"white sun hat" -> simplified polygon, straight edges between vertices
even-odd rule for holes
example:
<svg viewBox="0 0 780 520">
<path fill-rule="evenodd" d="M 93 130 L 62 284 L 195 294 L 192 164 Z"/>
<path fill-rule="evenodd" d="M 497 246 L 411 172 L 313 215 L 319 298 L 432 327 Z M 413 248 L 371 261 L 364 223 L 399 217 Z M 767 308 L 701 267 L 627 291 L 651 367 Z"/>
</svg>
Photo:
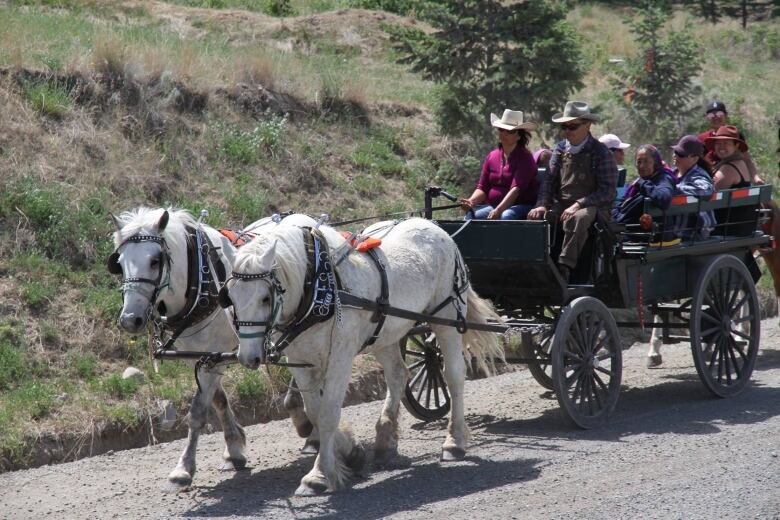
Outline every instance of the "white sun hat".
<svg viewBox="0 0 780 520">
<path fill-rule="evenodd" d="M 599 138 L 599 141 L 611 149 L 619 149 L 624 150 L 631 146 L 630 143 L 626 143 L 621 141 L 619 137 L 614 134 L 605 134 Z"/>
<path fill-rule="evenodd" d="M 501 118 L 491 112 L 491 123 L 494 127 L 512 131 L 513 130 L 520 129 L 530 131 L 534 130 L 536 128 L 536 124 L 531 122 L 524 122 L 524 112 L 505 109 Z"/>
</svg>

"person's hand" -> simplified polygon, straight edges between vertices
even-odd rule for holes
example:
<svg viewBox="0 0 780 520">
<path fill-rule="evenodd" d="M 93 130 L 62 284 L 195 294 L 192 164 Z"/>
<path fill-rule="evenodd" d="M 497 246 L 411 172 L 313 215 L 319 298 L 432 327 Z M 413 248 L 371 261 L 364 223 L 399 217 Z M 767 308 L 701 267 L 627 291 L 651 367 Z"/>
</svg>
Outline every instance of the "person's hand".
<svg viewBox="0 0 780 520">
<path fill-rule="evenodd" d="M 562 213 L 560 219 L 562 223 L 568 220 L 573 217 L 576 212 L 581 208 L 578 202 L 576 202 L 570 206 Z"/>
<path fill-rule="evenodd" d="M 470 199 L 460 198 L 459 200 L 458 198 L 458 203 L 463 211 L 468 211 L 473 210 L 473 204 Z"/>
<path fill-rule="evenodd" d="M 487 218 L 490 220 L 494 220 L 499 219 L 503 211 L 501 211 L 497 209 L 492 209 L 489 214 Z"/>
<path fill-rule="evenodd" d="M 545 206 L 540 206 L 531 210 L 530 210 L 528 214 L 528 218 L 532 220 L 543 220 L 548 210 Z"/>
</svg>

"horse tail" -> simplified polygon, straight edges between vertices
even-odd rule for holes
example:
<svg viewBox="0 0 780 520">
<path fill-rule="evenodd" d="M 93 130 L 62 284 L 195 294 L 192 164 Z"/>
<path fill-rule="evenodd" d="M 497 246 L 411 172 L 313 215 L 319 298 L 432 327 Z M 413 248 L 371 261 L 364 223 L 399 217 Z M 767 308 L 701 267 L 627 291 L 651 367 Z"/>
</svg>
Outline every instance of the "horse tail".
<svg viewBox="0 0 780 520">
<path fill-rule="evenodd" d="M 485 374 L 489 375 L 495 372 L 495 360 L 505 360 L 505 353 L 496 333 L 468 328 L 464 335 L 464 354 L 474 360 L 479 370 Z M 496 312 L 489 301 L 480 297 L 470 286 L 467 291 L 467 304 L 466 321 L 470 323 L 486 324 L 491 323 L 501 323 L 501 318 Z"/>
</svg>

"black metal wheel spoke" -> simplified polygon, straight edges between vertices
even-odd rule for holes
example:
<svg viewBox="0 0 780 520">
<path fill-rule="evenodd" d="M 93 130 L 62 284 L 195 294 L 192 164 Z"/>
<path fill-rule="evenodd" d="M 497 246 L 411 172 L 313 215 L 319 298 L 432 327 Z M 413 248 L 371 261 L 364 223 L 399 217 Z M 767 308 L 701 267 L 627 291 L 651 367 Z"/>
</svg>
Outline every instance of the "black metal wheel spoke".
<svg viewBox="0 0 780 520">
<path fill-rule="evenodd" d="M 740 308 L 743 306 L 749 297 L 749 293 L 745 291 L 745 293 L 741 299 L 729 309 L 729 314 L 732 315 Z"/>
<path fill-rule="evenodd" d="M 742 378 L 742 367 L 739 360 L 737 358 L 734 351 L 736 350 L 736 343 L 730 337 L 728 352 L 733 368 L 738 380 Z"/>
<path fill-rule="evenodd" d="M 721 330 L 722 328 L 719 324 L 718 326 L 712 327 L 708 329 L 701 331 L 700 336 L 703 338 L 709 337 L 709 336 L 717 331 Z"/>
<path fill-rule="evenodd" d="M 584 365 L 580 364 L 574 370 L 571 375 L 566 377 L 565 383 L 567 388 L 571 386 L 574 381 L 579 379 L 582 373 Z"/>
<path fill-rule="evenodd" d="M 583 363 L 584 361 L 582 357 L 568 349 L 567 348 L 564 352 L 566 356 L 572 358 L 578 363 Z"/>
<path fill-rule="evenodd" d="M 406 368 L 411 372 L 413 371 L 424 364 L 425 362 L 424 358 L 423 360 L 417 361 L 411 365 L 410 365 Z"/>
<path fill-rule="evenodd" d="M 744 339 L 748 341 L 752 341 L 752 337 L 749 335 L 737 330 L 732 330 L 731 333 Z"/>
<path fill-rule="evenodd" d="M 594 371 L 593 375 L 594 379 L 599 386 L 605 394 L 609 394 L 609 390 L 608 387 L 598 374 Z"/>
<path fill-rule="evenodd" d="M 720 325 L 721 321 L 715 317 L 711 315 L 708 311 L 702 311 L 701 316 L 704 319 L 713 323 Z"/>
</svg>

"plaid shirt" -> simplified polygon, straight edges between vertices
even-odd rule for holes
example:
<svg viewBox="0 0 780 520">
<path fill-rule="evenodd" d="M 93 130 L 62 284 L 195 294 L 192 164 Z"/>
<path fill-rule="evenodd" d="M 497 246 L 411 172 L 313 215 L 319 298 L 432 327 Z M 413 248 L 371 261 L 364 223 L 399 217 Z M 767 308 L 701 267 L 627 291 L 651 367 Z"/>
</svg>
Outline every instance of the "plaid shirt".
<svg viewBox="0 0 780 520">
<path fill-rule="evenodd" d="M 595 174 L 597 187 L 594 192 L 578 200 L 580 207 L 597 206 L 607 208 L 611 207 L 616 196 L 616 188 L 618 176 L 618 170 L 611 151 L 602 143 L 596 139 L 590 133 L 579 153 L 591 153 L 591 171 Z M 550 163 L 549 172 L 541 183 L 537 206 L 543 206 L 549 209 L 555 200 L 559 198 L 561 179 L 561 170 L 560 159 L 565 150 L 567 140 L 558 143 L 553 153 Z"/>
</svg>

